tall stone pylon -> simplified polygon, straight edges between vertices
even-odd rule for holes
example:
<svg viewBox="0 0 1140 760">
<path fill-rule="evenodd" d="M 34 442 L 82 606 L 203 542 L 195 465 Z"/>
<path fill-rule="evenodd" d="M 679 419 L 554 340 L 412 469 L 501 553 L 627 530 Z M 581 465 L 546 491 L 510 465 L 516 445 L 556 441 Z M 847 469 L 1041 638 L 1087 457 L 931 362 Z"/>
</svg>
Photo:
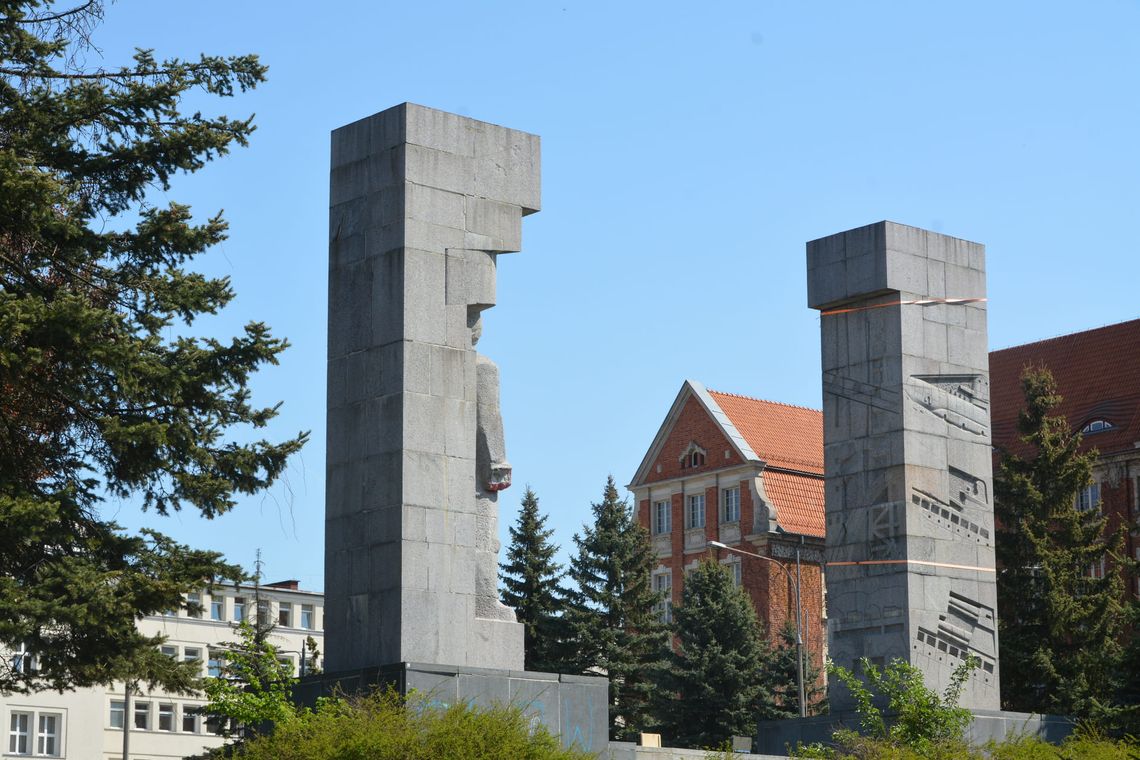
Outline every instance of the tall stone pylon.
<svg viewBox="0 0 1140 760">
<path fill-rule="evenodd" d="M 497 599 L 497 496 L 510 482 L 498 398 L 498 368 L 474 349 L 482 329 L 481 312 L 495 304 L 497 254 L 521 249 L 521 217 L 539 210 L 539 137 L 408 103 L 334 130 L 332 137 L 330 227 L 325 610 L 326 671 L 335 672 L 401 663 L 522 670 L 524 629 Z"/>
<path fill-rule="evenodd" d="M 881 666 L 898 657 L 922 669 L 927 685 L 941 692 L 955 667 L 972 653 L 982 662 L 963 692 L 961 705 L 973 709 L 999 709 L 999 682 L 984 245 L 890 222 L 881 222 L 807 243 L 808 304 L 821 312 L 827 539 L 826 581 L 830 656 L 838 664 L 851 669 L 862 656 Z M 850 707 L 845 688 L 831 691 L 833 710 Z"/>
</svg>

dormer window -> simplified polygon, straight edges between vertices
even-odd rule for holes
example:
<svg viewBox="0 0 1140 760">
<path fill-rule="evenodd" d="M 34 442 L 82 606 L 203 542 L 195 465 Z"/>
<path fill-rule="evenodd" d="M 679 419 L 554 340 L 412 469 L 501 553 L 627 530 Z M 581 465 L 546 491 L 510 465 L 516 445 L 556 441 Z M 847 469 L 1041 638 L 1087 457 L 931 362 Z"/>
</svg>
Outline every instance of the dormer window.
<svg viewBox="0 0 1140 760">
<path fill-rule="evenodd" d="M 1089 434 L 1101 432 L 1114 429 L 1115 425 L 1104 419 L 1098 418 L 1088 422 L 1082 427 L 1080 432 L 1083 434 Z"/>
<path fill-rule="evenodd" d="M 691 442 L 681 455 L 680 462 L 682 468 L 693 468 L 703 466 L 706 462 L 706 451 L 697 445 L 695 442 Z"/>
</svg>

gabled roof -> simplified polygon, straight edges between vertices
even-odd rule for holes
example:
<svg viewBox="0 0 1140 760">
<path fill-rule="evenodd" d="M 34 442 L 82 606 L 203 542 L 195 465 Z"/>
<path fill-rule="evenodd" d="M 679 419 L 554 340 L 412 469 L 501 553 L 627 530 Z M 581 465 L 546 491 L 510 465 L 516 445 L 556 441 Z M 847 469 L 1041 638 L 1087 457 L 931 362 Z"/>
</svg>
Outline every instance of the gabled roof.
<svg viewBox="0 0 1140 760">
<path fill-rule="evenodd" d="M 1140 319 L 991 352 L 990 359 L 993 443 L 1023 454 L 1023 447 L 1018 441 L 1017 421 L 1019 412 L 1024 406 L 1024 397 L 1020 384 L 1020 375 L 1026 366 L 1046 366 L 1054 376 L 1063 399 L 1059 410 L 1076 430 L 1095 420 L 1104 420 L 1114 425 L 1111 429 L 1085 435 L 1082 449 L 1095 448 L 1102 454 L 1134 449 L 1140 440 Z"/>
<path fill-rule="evenodd" d="M 819 410 L 757 399 L 730 393 L 709 390 L 708 393 L 728 417 L 750 446 L 768 466 L 823 475 L 823 429 L 822 414 Z"/>
<path fill-rule="evenodd" d="M 705 389 L 698 381 L 686 380 L 631 482 L 631 488 L 645 484 L 686 404 L 694 398 L 714 422 L 743 460 L 764 466 L 764 488 L 776 511 L 778 524 L 787 532 L 821 537 L 825 534 L 823 475 L 823 436 L 822 413 L 817 410 Z"/>
</svg>

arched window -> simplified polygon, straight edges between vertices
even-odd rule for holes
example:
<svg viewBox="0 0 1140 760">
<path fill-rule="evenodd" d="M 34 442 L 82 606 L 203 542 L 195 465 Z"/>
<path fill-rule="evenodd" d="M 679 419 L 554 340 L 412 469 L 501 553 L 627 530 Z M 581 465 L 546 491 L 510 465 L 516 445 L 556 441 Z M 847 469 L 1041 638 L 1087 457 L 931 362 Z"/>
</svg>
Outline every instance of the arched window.
<svg viewBox="0 0 1140 760">
<path fill-rule="evenodd" d="M 1101 418 L 1097 418 L 1088 422 L 1082 427 L 1080 432 L 1083 434 L 1089 434 L 1101 432 L 1113 429 L 1115 426 L 1107 420 Z"/>
<path fill-rule="evenodd" d="M 703 466 L 706 461 L 706 451 L 694 442 L 690 442 L 690 444 L 685 448 L 680 457 L 680 463 L 682 468 L 691 468 Z"/>
</svg>

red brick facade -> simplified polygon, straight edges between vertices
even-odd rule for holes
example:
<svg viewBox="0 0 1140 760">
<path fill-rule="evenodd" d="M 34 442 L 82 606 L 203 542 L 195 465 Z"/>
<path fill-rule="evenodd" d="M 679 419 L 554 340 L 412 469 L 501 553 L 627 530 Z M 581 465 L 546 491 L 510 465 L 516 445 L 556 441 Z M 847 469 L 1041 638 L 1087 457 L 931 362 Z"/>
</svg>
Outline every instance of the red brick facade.
<svg viewBox="0 0 1140 760">
<path fill-rule="evenodd" d="M 1093 473 L 1104 513 L 1108 515 L 1111 530 L 1125 525 L 1125 552 L 1132 558 L 1140 559 L 1140 372 L 1140 319 L 992 352 L 990 356 L 993 439 L 995 446 L 1012 450 L 1022 455 L 1032 455 L 1018 439 L 1017 417 L 1025 402 L 1019 379 L 1026 366 L 1047 367 L 1053 375 L 1063 400 L 1058 410 L 1075 430 L 1090 427 L 1083 437 L 1081 451 L 1097 450 L 1098 458 Z M 1137 582 L 1130 576 L 1126 585 L 1127 600 L 1140 596 Z"/>
<path fill-rule="evenodd" d="M 685 572 L 707 556 L 739 566 L 740 577 L 767 632 L 775 636 L 786 622 L 795 623 L 795 590 L 789 576 L 796 576 L 795 550 L 801 548 L 800 570 L 805 642 L 813 663 L 821 671 L 826 648 L 826 622 L 823 612 L 823 582 L 821 568 L 823 541 L 822 426 L 820 412 L 710 391 L 689 380 L 683 387 L 630 486 L 636 497 L 638 520 L 650 533 L 659 558 L 654 583 L 668 575 L 673 605 L 681 603 Z M 690 497 L 704 495 L 704 526 L 688 527 Z M 739 490 L 739 519 L 725 523 L 725 489 Z M 777 462 L 782 483 L 778 492 L 764 489 L 765 471 Z M 776 558 L 777 563 L 706 546 L 708 541 L 717 541 L 752 554 Z M 657 525 L 655 504 L 668 502 L 668 526 Z M 783 524 L 781 514 L 796 515 L 796 533 Z M 783 483 L 803 480 L 803 487 L 788 490 Z M 692 452 L 703 453 L 703 463 L 693 463 Z M 788 431 L 790 425 L 813 433 L 807 435 Z M 727 411 L 717 402 L 729 398 Z"/>
</svg>

